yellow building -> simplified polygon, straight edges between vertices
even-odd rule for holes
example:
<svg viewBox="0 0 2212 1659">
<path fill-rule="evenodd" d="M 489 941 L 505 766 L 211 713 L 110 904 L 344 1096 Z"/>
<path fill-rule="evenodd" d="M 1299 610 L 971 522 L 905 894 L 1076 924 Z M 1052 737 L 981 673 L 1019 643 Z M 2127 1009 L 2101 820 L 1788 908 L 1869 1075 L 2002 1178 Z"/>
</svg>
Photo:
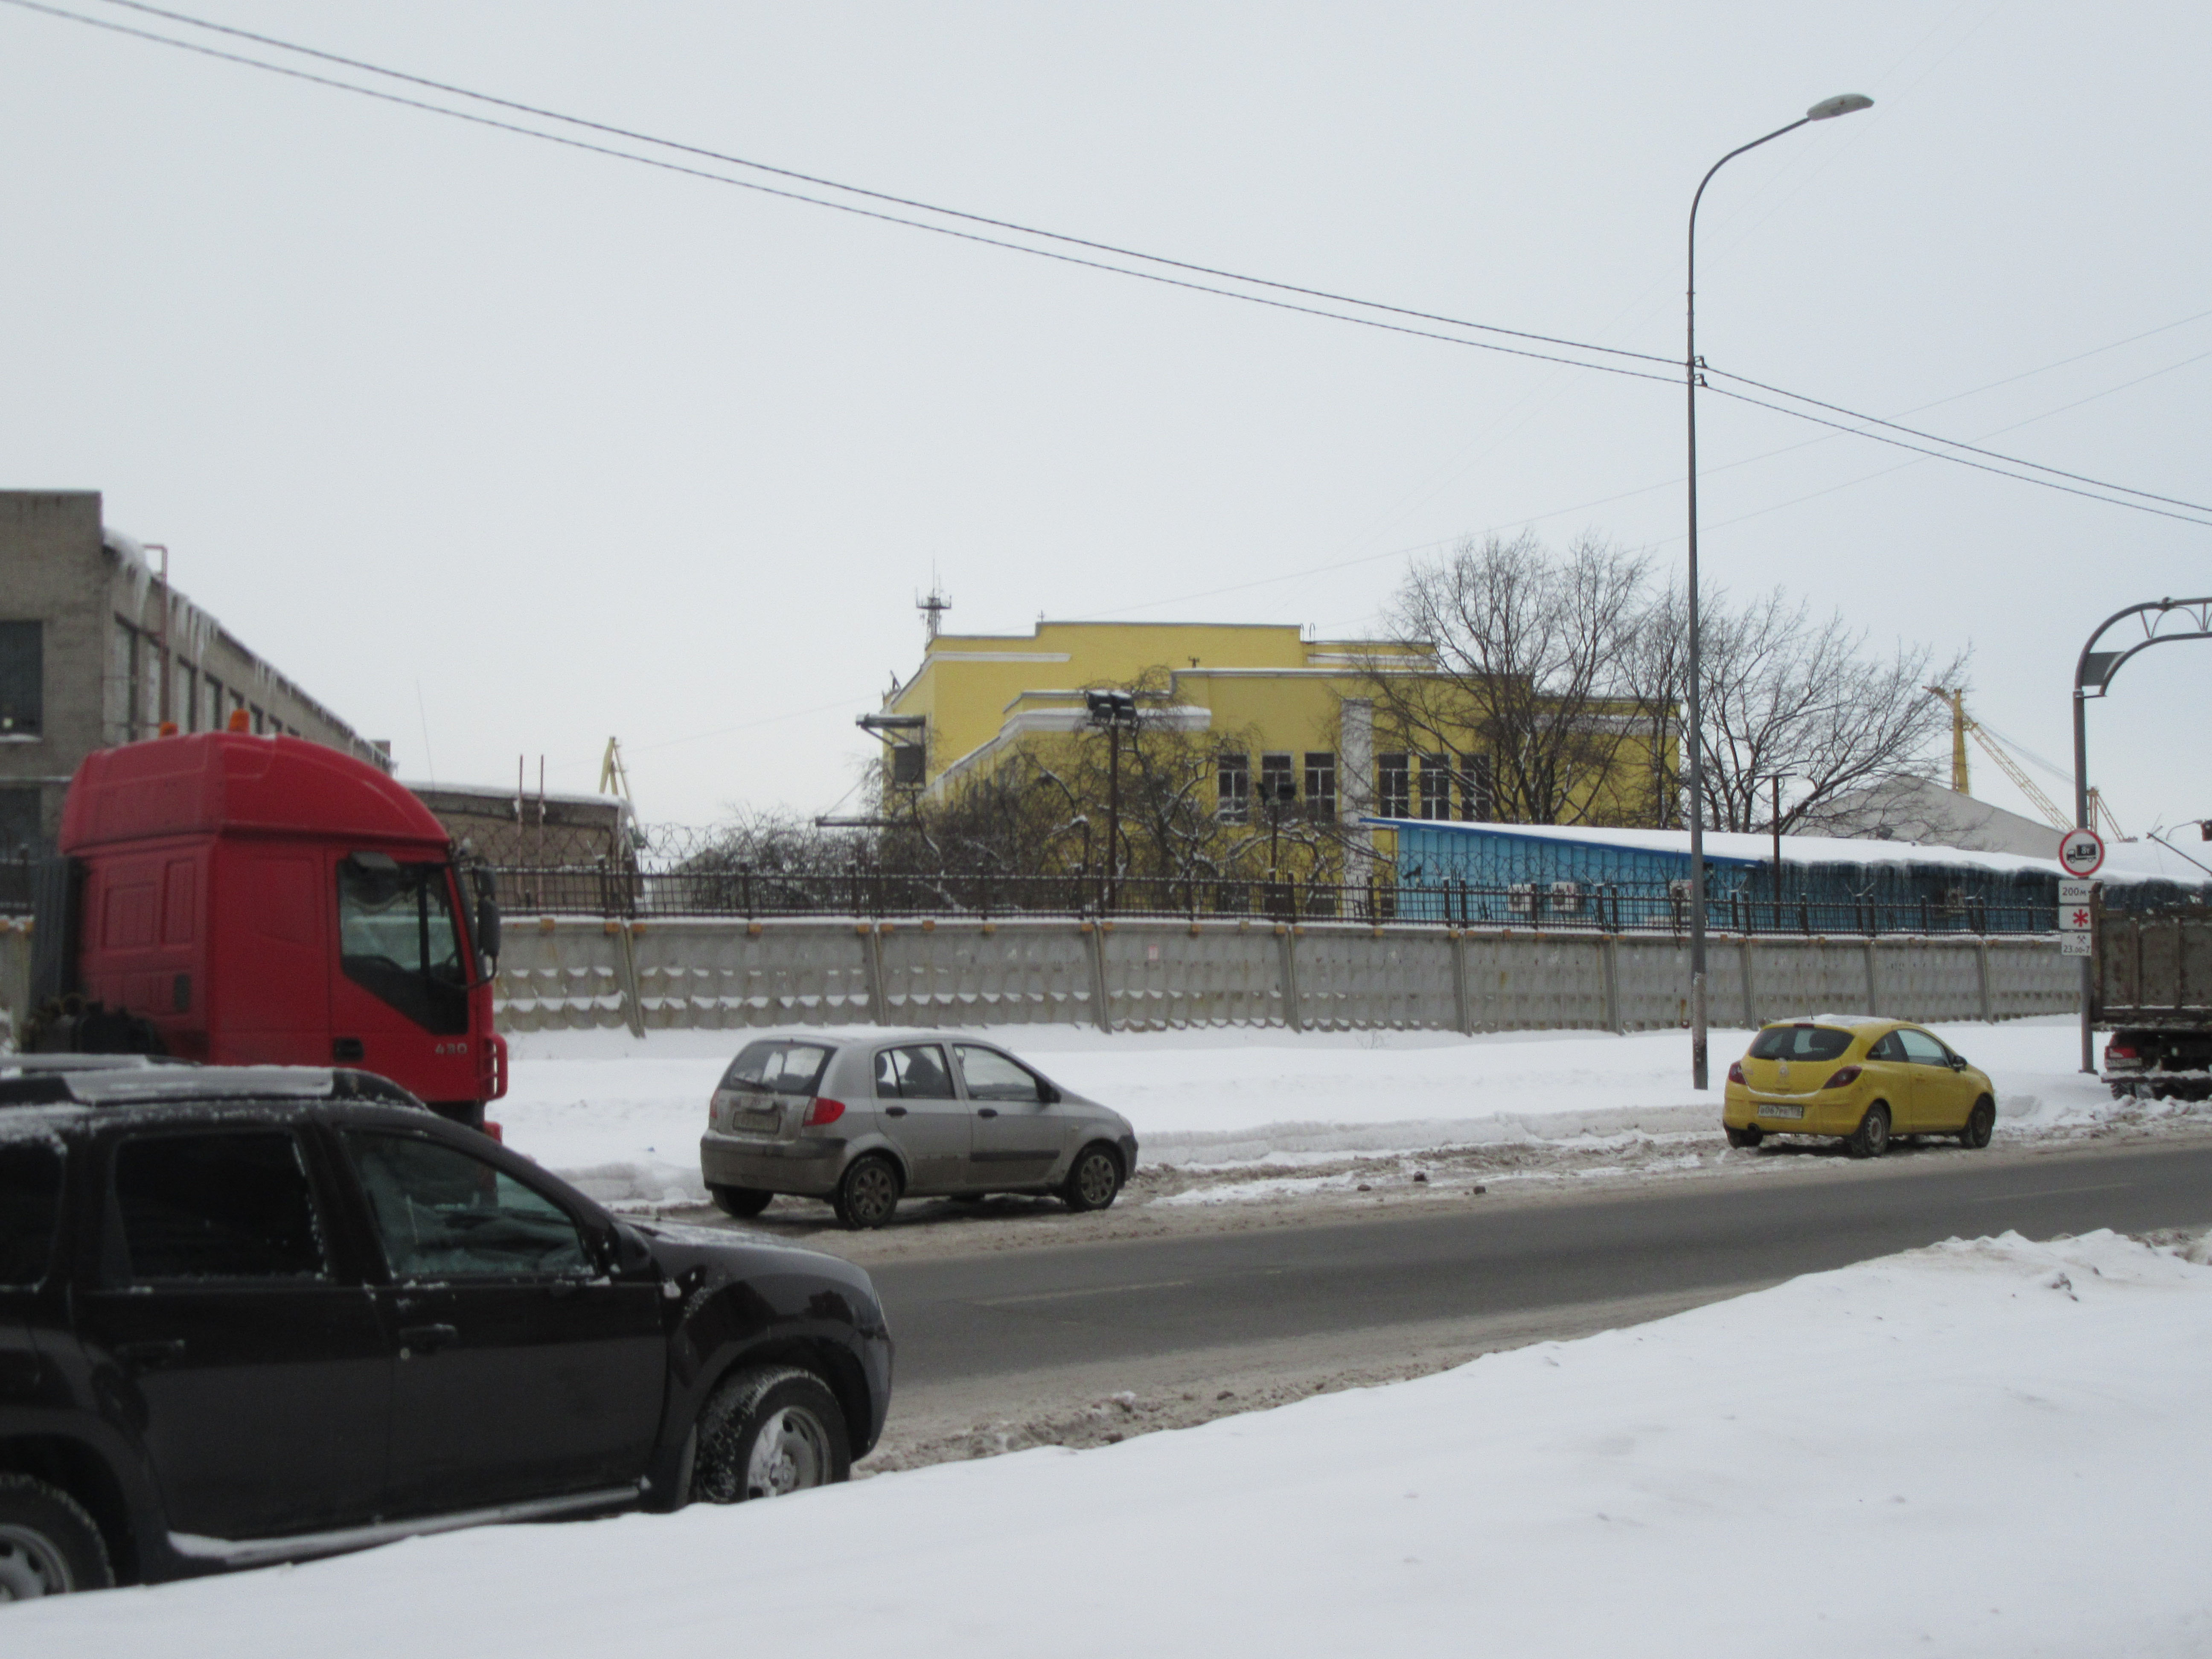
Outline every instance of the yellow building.
<svg viewBox="0 0 2212 1659">
<path fill-rule="evenodd" d="M 1419 681 L 1436 671 L 1428 648 L 1377 640 L 1306 641 L 1296 624 L 1040 622 L 1028 636 L 942 633 L 929 642 L 921 667 L 860 722 L 891 744 L 887 759 L 892 782 L 939 798 L 989 775 L 1015 752 L 1048 753 L 1089 729 L 1086 690 L 1145 685 L 1150 720 L 1188 732 L 1214 733 L 1218 764 L 1212 810 L 1228 823 L 1252 822 L 1254 800 L 1297 802 L 1305 815 L 1353 821 L 1366 816 L 1487 821 L 1515 815 L 1498 810 L 1492 757 L 1463 735 L 1450 744 L 1395 731 L 1389 697 L 1376 697 L 1375 669 L 1383 664 Z M 1577 793 L 1583 808 L 1576 816 L 1607 823 L 1649 823 L 1649 745 L 1639 760 L 1626 716 L 1600 715 L 1595 722 L 1624 735 L 1601 743 L 1599 763 Z"/>
</svg>

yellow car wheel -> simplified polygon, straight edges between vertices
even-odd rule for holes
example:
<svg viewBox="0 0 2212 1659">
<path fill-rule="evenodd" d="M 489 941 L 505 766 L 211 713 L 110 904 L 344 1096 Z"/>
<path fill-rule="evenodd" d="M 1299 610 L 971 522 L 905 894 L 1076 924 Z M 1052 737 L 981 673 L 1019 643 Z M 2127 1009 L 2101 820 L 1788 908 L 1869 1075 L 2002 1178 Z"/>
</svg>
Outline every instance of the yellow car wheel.
<svg viewBox="0 0 2212 1659">
<path fill-rule="evenodd" d="M 1985 1148 L 1990 1142 L 1996 1114 L 1994 1103 L 1985 1097 L 1976 1103 L 1959 1136 L 1962 1146 L 1969 1150 Z"/>
<path fill-rule="evenodd" d="M 1724 1129 L 1729 1147 L 1741 1149 L 1754 1148 L 1760 1146 L 1765 1133 L 1755 1124 L 1740 1128 L 1731 1127 Z"/>
<path fill-rule="evenodd" d="M 1845 1144 L 1851 1157 L 1862 1158 L 1879 1158 L 1887 1150 L 1890 1141 L 1891 1119 L 1888 1107 L 1876 1102 L 1869 1108 L 1856 1129 L 1846 1139 Z"/>
</svg>

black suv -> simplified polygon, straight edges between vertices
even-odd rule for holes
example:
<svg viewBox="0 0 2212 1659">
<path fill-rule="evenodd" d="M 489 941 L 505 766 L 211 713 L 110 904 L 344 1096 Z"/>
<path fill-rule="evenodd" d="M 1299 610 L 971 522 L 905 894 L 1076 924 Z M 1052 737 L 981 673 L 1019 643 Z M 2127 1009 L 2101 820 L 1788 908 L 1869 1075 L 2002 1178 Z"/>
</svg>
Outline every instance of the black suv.
<svg viewBox="0 0 2212 1659">
<path fill-rule="evenodd" d="M 442 1120 L 386 1080 L 344 1070 L 219 1068 L 44 1057 L 0 1060 L 0 1601 L 329 1553 L 468 1524 L 734 1501 L 841 1480 L 878 1438 L 889 1401 L 892 1344 L 868 1276 L 840 1259 L 726 1232 L 618 1220 L 519 1154 Z"/>
</svg>

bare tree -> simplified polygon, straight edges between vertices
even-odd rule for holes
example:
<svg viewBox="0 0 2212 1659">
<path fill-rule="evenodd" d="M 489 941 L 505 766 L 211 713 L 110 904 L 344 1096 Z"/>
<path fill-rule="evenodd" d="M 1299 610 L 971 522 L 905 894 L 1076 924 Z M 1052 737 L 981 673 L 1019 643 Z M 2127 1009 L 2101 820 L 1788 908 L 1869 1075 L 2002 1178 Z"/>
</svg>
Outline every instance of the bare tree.
<svg viewBox="0 0 2212 1659">
<path fill-rule="evenodd" d="M 1702 604 L 1703 821 L 1711 829 L 1766 831 L 1775 827 L 1775 781 L 1785 780 L 1780 827 L 1786 831 L 1824 820 L 1839 798 L 1888 779 L 1929 775 L 1931 745 L 1946 716 L 1924 686 L 1957 684 L 1966 665 L 1964 653 L 1937 668 L 1932 648 L 1900 642 L 1887 658 L 1870 653 L 1867 632 L 1852 630 L 1839 613 L 1816 619 L 1807 603 L 1778 589 L 1739 609 L 1717 591 Z M 1686 608 L 1673 585 L 1650 600 L 1628 658 L 1645 753 L 1659 796 L 1686 799 L 1687 757 L 1676 712 L 1686 702 Z"/>
<path fill-rule="evenodd" d="M 1479 757 L 1486 762 L 1491 815 L 1504 820 L 1546 823 L 1609 821 L 1622 813 L 1612 781 L 1632 729 L 1625 663 L 1644 615 L 1649 560 L 1586 535 L 1554 560 L 1533 534 L 1464 544 L 1447 557 L 1413 568 L 1386 612 L 1388 635 L 1400 647 L 1429 659 L 1416 667 L 1402 655 L 1376 653 L 1360 665 L 1364 691 L 1374 701 L 1377 748 L 1391 739 L 1418 753 Z"/>
</svg>

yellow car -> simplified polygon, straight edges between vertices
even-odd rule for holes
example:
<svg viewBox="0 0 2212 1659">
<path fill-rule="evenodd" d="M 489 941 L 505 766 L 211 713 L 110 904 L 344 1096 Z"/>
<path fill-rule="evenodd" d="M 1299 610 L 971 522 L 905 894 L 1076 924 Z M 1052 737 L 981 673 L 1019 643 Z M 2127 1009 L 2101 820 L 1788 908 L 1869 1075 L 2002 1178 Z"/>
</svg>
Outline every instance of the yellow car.
<svg viewBox="0 0 2212 1659">
<path fill-rule="evenodd" d="M 1879 1157 L 1896 1135 L 1954 1134 L 1969 1150 L 1988 1146 L 1997 1111 L 1992 1081 L 1927 1030 L 1910 1022 L 1858 1016 L 1825 1015 L 1768 1024 L 1758 1032 L 1744 1058 L 1729 1066 L 1723 1119 L 1730 1146 L 1755 1147 L 1770 1133 L 1842 1138 L 1853 1157 Z"/>
</svg>

